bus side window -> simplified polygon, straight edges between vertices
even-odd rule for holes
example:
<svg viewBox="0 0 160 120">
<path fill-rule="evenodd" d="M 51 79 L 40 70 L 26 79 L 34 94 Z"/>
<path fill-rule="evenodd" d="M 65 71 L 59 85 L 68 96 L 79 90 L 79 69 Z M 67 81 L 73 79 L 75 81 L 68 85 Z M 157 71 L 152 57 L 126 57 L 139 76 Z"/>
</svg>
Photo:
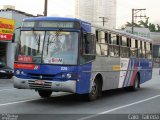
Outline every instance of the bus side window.
<svg viewBox="0 0 160 120">
<path fill-rule="evenodd" d="M 141 58 L 142 56 L 142 44 L 141 46 L 142 42 L 141 44 L 142 41 L 138 40 L 138 58 Z"/>
<path fill-rule="evenodd" d="M 136 58 L 137 56 L 137 40 L 136 40 L 132 38 L 131 37 L 131 42 L 130 55 L 131 58 Z"/>
<path fill-rule="evenodd" d="M 98 36 L 98 32 L 100 31 L 96 30 L 96 40 L 98 43 L 99 34 Z"/>
<path fill-rule="evenodd" d="M 82 53 L 87 54 L 92 54 L 92 55 L 96 54 L 96 43 L 95 45 L 96 41 L 95 36 L 89 33 L 88 33 L 84 35 L 84 47 L 83 51 L 85 51 Z"/>
<path fill-rule="evenodd" d="M 99 36 L 98 41 L 99 47 L 100 45 L 101 56 L 107 56 L 108 54 L 108 43 L 107 45 L 108 41 L 107 43 L 108 39 L 108 33 L 106 33 L 103 31 L 99 31 Z"/>
<path fill-rule="evenodd" d="M 100 44 L 97 43 L 96 46 L 96 54 L 99 56 L 101 56 L 101 49 Z"/>
<path fill-rule="evenodd" d="M 79 62 L 80 64 L 84 64 L 95 59 L 96 53 L 96 39 L 94 35 L 90 33 L 86 33 L 88 34 L 84 34 L 82 38 L 83 38 L 82 41 L 82 54 L 80 54 L 80 58 Z"/>
<path fill-rule="evenodd" d="M 108 44 L 109 42 L 109 33 L 106 32 L 105 35 L 105 43 Z"/>
<path fill-rule="evenodd" d="M 111 33 L 111 35 L 109 37 L 110 41 L 109 50 L 109 55 L 112 57 L 119 57 L 120 51 L 120 50 L 119 47 L 120 49 L 119 44 L 120 42 L 119 41 L 120 37 L 116 34 L 115 33 Z"/>
<path fill-rule="evenodd" d="M 120 53 L 122 58 L 128 58 L 129 56 L 130 51 L 129 48 L 129 39 L 125 36 L 121 36 L 121 44 Z"/>
<path fill-rule="evenodd" d="M 98 43 L 105 43 L 105 32 L 103 31 L 98 31 Z"/>
<path fill-rule="evenodd" d="M 146 47 L 146 44 L 143 40 L 142 43 L 142 58 L 145 58 L 146 56 L 146 49 L 145 51 Z"/>
<path fill-rule="evenodd" d="M 151 59 L 151 52 L 150 43 L 148 42 L 146 42 L 146 58 Z"/>
<path fill-rule="evenodd" d="M 152 52 L 153 54 L 152 49 L 152 43 L 150 43 L 150 53 L 151 51 L 150 55 L 151 53 L 151 59 L 153 57 Z"/>
</svg>

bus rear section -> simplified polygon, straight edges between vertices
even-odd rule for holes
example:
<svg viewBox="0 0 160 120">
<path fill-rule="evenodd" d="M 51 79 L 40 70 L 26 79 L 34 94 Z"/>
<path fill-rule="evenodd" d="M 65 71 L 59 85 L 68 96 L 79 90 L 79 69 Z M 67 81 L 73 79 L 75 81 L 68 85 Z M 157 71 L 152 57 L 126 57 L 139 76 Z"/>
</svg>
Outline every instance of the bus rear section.
<svg viewBox="0 0 160 120">
<path fill-rule="evenodd" d="M 94 62 L 93 63 L 92 72 L 92 76 L 96 76 L 97 73 L 100 77 L 100 79 L 104 79 L 102 81 L 103 85 L 102 86 L 102 90 L 107 90 L 119 88 L 125 88 L 128 90 L 136 90 L 141 87 L 139 85 L 149 80 L 151 80 L 152 76 L 152 70 L 153 66 L 152 59 L 152 44 L 150 39 L 144 38 L 127 33 L 114 30 L 111 30 L 103 28 L 96 27 L 96 36 L 97 40 L 96 45 L 96 58 Z"/>
</svg>

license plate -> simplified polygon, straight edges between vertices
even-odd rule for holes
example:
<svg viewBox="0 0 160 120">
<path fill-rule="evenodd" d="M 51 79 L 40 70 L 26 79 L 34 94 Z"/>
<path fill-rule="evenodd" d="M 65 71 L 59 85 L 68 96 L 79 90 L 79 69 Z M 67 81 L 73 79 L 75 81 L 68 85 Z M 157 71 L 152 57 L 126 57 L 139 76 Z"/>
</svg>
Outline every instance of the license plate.
<svg viewBox="0 0 160 120">
<path fill-rule="evenodd" d="M 36 79 L 35 84 L 43 85 L 45 82 L 41 80 L 37 80 Z"/>
</svg>

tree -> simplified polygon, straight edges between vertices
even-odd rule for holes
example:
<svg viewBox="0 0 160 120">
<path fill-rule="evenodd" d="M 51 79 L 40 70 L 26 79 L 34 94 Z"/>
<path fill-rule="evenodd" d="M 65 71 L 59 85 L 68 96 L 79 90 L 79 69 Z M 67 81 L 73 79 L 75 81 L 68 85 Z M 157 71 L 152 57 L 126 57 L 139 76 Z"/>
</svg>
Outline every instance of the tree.
<svg viewBox="0 0 160 120">
<path fill-rule="evenodd" d="M 149 21 L 149 17 L 147 17 L 145 21 L 141 20 L 137 22 L 140 24 L 134 23 L 133 25 L 134 27 L 147 28 L 152 32 L 160 32 L 160 28 L 159 24 L 156 24 L 156 25 L 150 22 Z M 126 26 L 122 28 L 124 29 L 126 27 L 131 27 L 132 25 L 132 23 L 128 22 L 124 25 Z"/>
<path fill-rule="evenodd" d="M 141 20 L 139 21 L 138 22 L 140 26 L 145 28 L 149 28 L 149 17 L 147 17 L 145 21 L 145 22 Z"/>
<path fill-rule="evenodd" d="M 154 24 L 150 23 L 149 24 L 149 30 L 152 32 L 156 32 L 156 28 Z"/>
<path fill-rule="evenodd" d="M 160 32 L 160 28 L 159 24 L 157 24 L 157 28 L 156 32 Z"/>
<path fill-rule="evenodd" d="M 128 22 L 124 25 L 127 27 L 131 27 L 132 26 L 132 23 Z M 135 23 L 133 25 L 135 27 L 141 27 L 139 24 Z"/>
</svg>

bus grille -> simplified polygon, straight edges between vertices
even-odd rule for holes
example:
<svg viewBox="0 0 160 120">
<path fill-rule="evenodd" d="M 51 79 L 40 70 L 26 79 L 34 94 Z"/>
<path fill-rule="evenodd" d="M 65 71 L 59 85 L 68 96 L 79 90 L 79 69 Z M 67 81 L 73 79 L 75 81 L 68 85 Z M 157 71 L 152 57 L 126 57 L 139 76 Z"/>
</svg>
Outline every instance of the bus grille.
<svg viewBox="0 0 160 120">
<path fill-rule="evenodd" d="M 52 83 L 53 82 L 45 81 L 44 84 L 38 84 L 34 82 L 36 81 L 32 80 L 29 80 L 28 83 L 30 88 L 33 89 L 51 89 Z"/>
<path fill-rule="evenodd" d="M 44 74 L 35 74 L 29 73 L 30 78 L 35 79 L 48 80 L 53 80 L 53 77 L 56 75 L 51 74 L 53 75 L 49 74 L 48 75 Z"/>
</svg>

